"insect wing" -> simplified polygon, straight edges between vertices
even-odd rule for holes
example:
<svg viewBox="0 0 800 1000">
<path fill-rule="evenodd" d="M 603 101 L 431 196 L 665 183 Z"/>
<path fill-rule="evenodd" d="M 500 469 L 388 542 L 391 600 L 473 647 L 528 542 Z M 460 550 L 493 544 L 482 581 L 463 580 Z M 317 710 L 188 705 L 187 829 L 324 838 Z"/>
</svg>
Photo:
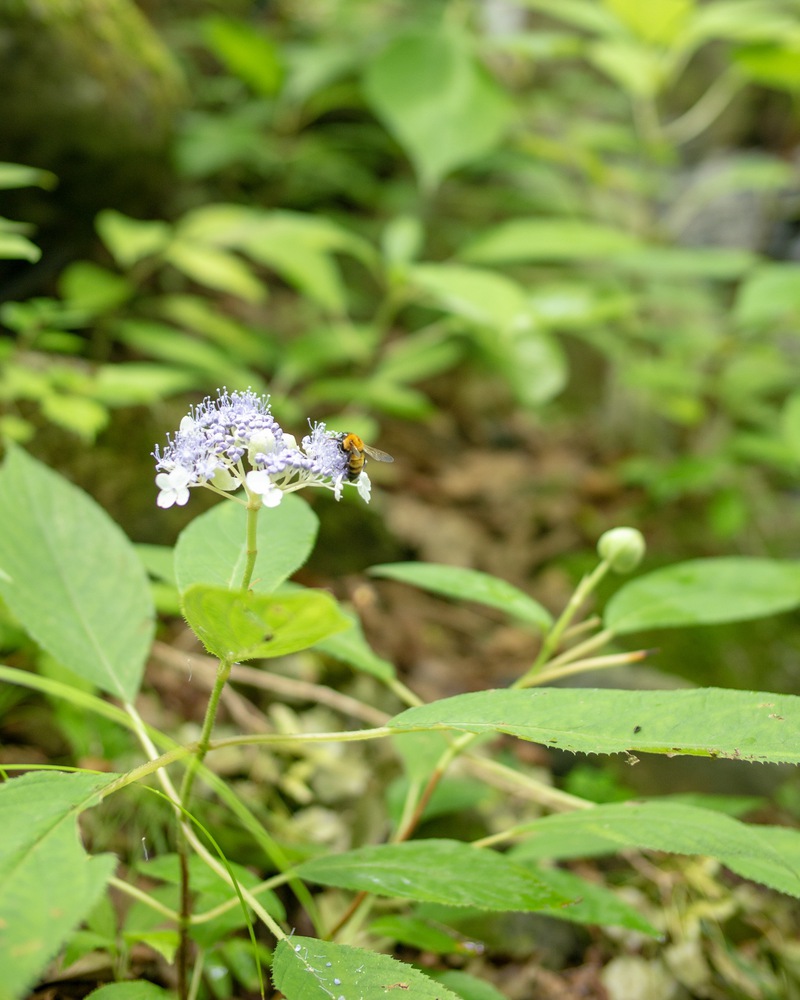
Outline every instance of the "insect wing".
<svg viewBox="0 0 800 1000">
<path fill-rule="evenodd" d="M 367 445 L 363 445 L 364 452 L 373 459 L 380 462 L 390 463 L 394 461 L 394 458 L 390 455 L 378 449 L 373 448 Z"/>
</svg>

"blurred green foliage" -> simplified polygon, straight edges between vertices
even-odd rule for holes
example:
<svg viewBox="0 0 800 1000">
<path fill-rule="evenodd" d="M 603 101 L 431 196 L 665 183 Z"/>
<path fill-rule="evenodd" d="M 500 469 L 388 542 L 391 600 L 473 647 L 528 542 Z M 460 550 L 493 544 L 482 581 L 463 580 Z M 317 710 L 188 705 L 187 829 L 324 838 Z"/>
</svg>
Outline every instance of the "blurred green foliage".
<svg viewBox="0 0 800 1000">
<path fill-rule="evenodd" d="M 798 0 L 652 0 L 539 0 L 486 4 L 458 0 L 409 6 L 334 0 L 324 5 L 239 3 L 225 12 L 201 1 L 154 11 L 188 80 L 193 102 L 177 123 L 172 150 L 179 181 L 165 196 L 163 218 L 137 219 L 111 204 L 96 217 L 97 255 L 67 264 L 50 294 L 3 305 L 2 430 L 19 441 L 50 422 L 91 441 L 105 428 L 113 410 L 227 385 L 268 390 L 288 423 L 321 416 L 372 434 L 380 417 L 426 422 L 448 400 L 435 390 L 437 377 L 452 371 L 492 402 L 493 412 L 527 411 L 533 420 L 568 419 L 587 424 L 620 482 L 640 487 L 657 505 L 687 496 L 701 498 L 708 529 L 721 538 L 741 533 L 761 504 L 764 477 L 785 487 L 794 481 L 800 449 L 800 398 L 796 389 L 800 287 L 793 230 L 800 215 L 796 168 L 783 150 L 798 130 L 794 103 L 800 83 Z M 758 107 L 778 107 L 769 135 L 758 138 Z"/>
</svg>

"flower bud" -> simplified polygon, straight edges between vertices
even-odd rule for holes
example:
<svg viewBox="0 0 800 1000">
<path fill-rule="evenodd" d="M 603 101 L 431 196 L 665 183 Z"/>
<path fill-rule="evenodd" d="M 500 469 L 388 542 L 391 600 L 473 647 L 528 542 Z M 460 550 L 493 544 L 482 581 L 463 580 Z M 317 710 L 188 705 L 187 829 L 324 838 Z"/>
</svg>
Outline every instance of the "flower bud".
<svg viewBox="0 0 800 1000">
<path fill-rule="evenodd" d="M 634 570 L 640 563 L 645 553 L 646 547 L 645 539 L 639 530 L 629 527 L 617 527 L 605 532 L 600 538 L 597 545 L 597 552 L 602 559 L 608 562 L 614 571 L 620 573 L 628 573 Z"/>
</svg>

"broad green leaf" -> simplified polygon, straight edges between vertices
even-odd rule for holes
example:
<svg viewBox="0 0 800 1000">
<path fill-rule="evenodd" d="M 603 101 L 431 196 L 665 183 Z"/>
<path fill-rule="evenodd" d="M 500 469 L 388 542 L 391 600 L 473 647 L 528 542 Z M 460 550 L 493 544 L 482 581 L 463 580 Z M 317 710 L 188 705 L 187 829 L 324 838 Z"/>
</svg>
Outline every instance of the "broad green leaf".
<svg viewBox="0 0 800 1000">
<path fill-rule="evenodd" d="M 35 244 L 22 235 L 15 233 L 2 231 L 2 225 L 0 225 L 0 259 L 25 260 L 34 263 L 41 258 L 41 250 Z"/>
<path fill-rule="evenodd" d="M 142 980 L 135 981 L 110 983 L 95 990 L 87 996 L 87 1000 L 173 1000 L 174 995 L 170 992 L 149 982 Z"/>
<path fill-rule="evenodd" d="M 618 634 L 628 634 L 645 629 L 714 624 L 749 620 L 789 610 L 800 605 L 800 562 L 741 557 L 722 557 L 688 561 L 657 570 L 629 582 L 614 595 L 605 609 L 604 624 Z"/>
<path fill-rule="evenodd" d="M 521 218 L 507 221 L 487 230 L 460 251 L 459 258 L 472 263 L 487 265 L 532 262 L 561 262 L 588 259 L 603 259 L 639 248 L 638 240 L 627 232 L 598 224 L 571 219 L 535 218 Z"/>
<path fill-rule="evenodd" d="M 764 86 L 796 92 L 800 89 L 800 43 L 795 26 L 790 36 L 773 43 L 758 43 L 742 46 L 732 55 L 735 66 L 753 81 Z"/>
<path fill-rule="evenodd" d="M 48 189 L 53 188 L 57 183 L 57 176 L 49 171 L 14 163 L 0 162 L 0 190 L 32 186 L 36 186 Z"/>
<path fill-rule="evenodd" d="M 203 33 L 208 45 L 229 71 L 250 86 L 255 92 L 269 96 L 274 95 L 280 87 L 282 72 L 278 50 L 274 42 L 263 33 L 247 22 L 224 16 L 210 16 L 203 21 Z"/>
<path fill-rule="evenodd" d="M 394 665 L 376 654 L 365 638 L 360 622 L 355 616 L 345 613 L 350 621 L 350 627 L 316 644 L 315 648 L 329 657 L 345 663 L 384 682 L 392 680 L 397 674 Z"/>
<path fill-rule="evenodd" d="M 754 267 L 758 260 L 756 255 L 746 250 L 717 247 L 704 247 L 698 248 L 671 246 L 643 246 L 632 252 L 624 252 L 614 257 L 614 268 L 634 275 L 643 275 L 657 279 L 702 279 L 732 281 L 739 279 Z"/>
<path fill-rule="evenodd" d="M 644 42 L 659 45 L 668 46 L 684 33 L 694 11 L 694 0 L 649 0 L 645 7 L 639 0 L 604 0 L 604 6 L 611 10 L 632 33 Z"/>
<path fill-rule="evenodd" d="M 557 868 L 546 868 L 536 867 L 535 875 L 561 895 L 572 900 L 570 905 L 549 909 L 549 915 L 585 925 L 623 927 L 657 938 L 663 933 L 657 929 L 644 917 L 621 897 L 603 885 L 583 878 L 571 871 Z M 519 861 L 519 856 L 511 854 L 512 858 Z"/>
<path fill-rule="evenodd" d="M 117 263 L 124 269 L 130 268 L 140 260 L 159 254 L 165 250 L 171 239 L 171 227 L 164 221 L 146 221 L 133 219 L 109 208 L 99 213 L 95 222 L 98 233 Z"/>
<path fill-rule="evenodd" d="M 198 339 L 168 324 L 142 319 L 124 319 L 115 324 L 115 335 L 119 340 L 145 355 L 170 364 L 175 368 L 183 368 L 198 373 L 201 377 L 200 384 L 204 389 L 212 378 L 222 384 L 250 386 L 257 391 L 263 386 L 258 376 L 250 369 L 240 366 L 224 348 Z"/>
<path fill-rule="evenodd" d="M 202 376 L 193 372 L 179 369 L 173 365 L 144 362 L 116 363 L 100 366 L 96 369 L 92 390 L 94 398 L 110 407 L 145 405 L 161 401 L 195 386 Z M 203 379 L 203 385 L 209 384 Z"/>
<path fill-rule="evenodd" d="M 224 501 L 193 520 L 179 536 L 175 549 L 175 576 L 179 590 L 184 591 L 193 584 L 204 584 L 234 589 L 240 586 L 246 561 L 246 511 L 238 504 Z M 284 496 L 279 506 L 259 510 L 257 533 L 258 556 L 250 587 L 254 592 L 267 593 L 274 590 L 305 563 L 313 548 L 318 530 L 318 518 L 310 506 L 298 497 L 291 495 Z"/>
<path fill-rule="evenodd" d="M 569 374 L 567 360 L 558 342 L 547 331 L 534 328 L 500 331 L 501 337 L 493 330 L 478 330 L 476 338 L 487 358 L 488 363 L 501 374 L 522 406 L 536 408 L 558 395 L 565 385 Z"/>
<path fill-rule="evenodd" d="M 237 249 L 259 263 L 272 269 L 310 298 L 332 312 L 339 314 L 345 312 L 346 294 L 333 253 L 345 253 L 355 257 L 369 267 L 375 258 L 375 252 L 366 241 L 328 219 L 316 216 L 284 211 L 266 212 L 237 205 L 217 204 L 194 210 L 181 220 L 179 231 L 183 240 Z"/>
<path fill-rule="evenodd" d="M 800 833 L 795 830 L 746 824 L 724 814 L 672 801 L 666 802 L 651 801 L 608 804 L 574 812 L 552 815 L 536 821 L 524 829 L 529 838 L 512 852 L 516 859 L 564 859 L 615 853 L 632 848 L 715 857 L 737 874 L 794 896 L 800 896 Z"/>
<path fill-rule="evenodd" d="M 278 595 L 266 595 L 251 591 L 243 592 L 194 584 L 182 594 L 184 616 L 210 653 L 221 659 L 235 661 L 282 656 L 308 648 L 324 638 L 348 627 L 350 623 L 331 596 L 323 591 L 300 590 Z"/>
<path fill-rule="evenodd" d="M 0 594 L 28 632 L 45 650 L 76 674 L 126 702 L 137 694 L 154 633 L 154 611 L 147 577 L 133 547 L 121 530 L 89 496 L 17 448 L 10 450 L 0 476 Z"/>
<path fill-rule="evenodd" d="M 375 370 L 375 377 L 380 380 L 399 382 L 418 382 L 453 368 L 461 359 L 464 353 L 463 339 L 453 337 L 449 331 L 435 328 L 409 333 L 391 343 Z"/>
<path fill-rule="evenodd" d="M 96 904 L 117 863 L 116 858 L 108 854 L 89 858 L 79 842 L 76 819 L 80 812 L 96 804 L 101 790 L 116 779 L 117 775 L 73 774 L 40 771 L 9 780 L 0 786 L 0 813 L 3 817 L 3 835 L 0 839 L 0 957 L 0 1000 L 19 1000 L 28 995 L 28 989 L 73 931 L 87 916 Z"/>
<path fill-rule="evenodd" d="M 417 288 L 436 306 L 477 325 L 503 330 L 527 328 L 531 322 L 531 312 L 523 287 L 510 279 L 492 271 L 458 265 L 442 264 L 422 264 L 409 267 L 407 274 L 409 283 Z"/>
<path fill-rule="evenodd" d="M 758 328 L 773 324 L 786 323 L 795 324 L 800 313 L 800 264 L 785 262 L 764 264 L 753 271 L 739 289 L 734 308 L 734 317 L 740 326 Z"/>
<path fill-rule="evenodd" d="M 367 67 L 364 82 L 365 95 L 372 108 L 411 158 L 423 188 L 434 189 L 448 173 L 492 151 L 499 143 L 511 120 L 511 107 L 506 95 L 475 61 L 467 39 L 453 33 L 416 30 L 395 38 Z"/>
<path fill-rule="evenodd" d="M 449 969 L 445 971 L 437 971 L 432 974 L 437 982 L 456 991 L 461 1000 L 507 1000 L 506 996 L 498 991 L 491 983 L 476 978 L 472 975 L 461 970 Z"/>
<path fill-rule="evenodd" d="M 265 299 L 267 292 L 266 285 L 253 274 L 249 266 L 237 256 L 225 250 L 180 239 L 171 242 L 164 252 L 164 259 L 192 280 L 206 287 L 231 294 L 251 303 L 259 303 Z"/>
<path fill-rule="evenodd" d="M 533 911 L 566 903 L 568 899 L 550 888 L 529 872 L 509 862 L 503 855 L 491 850 L 474 848 L 462 841 L 438 839 L 360 847 L 342 854 L 321 856 L 301 864 L 296 871 L 301 878 L 321 884 L 379 895 L 457 906 L 474 906 L 482 909 L 506 911 Z"/>
<path fill-rule="evenodd" d="M 786 399 L 781 412 L 781 436 L 796 462 L 800 462 L 800 392 L 794 392 Z"/>
<path fill-rule="evenodd" d="M 133 293 L 133 285 L 125 278 L 90 261 L 77 261 L 66 268 L 59 277 L 58 288 L 68 308 L 83 310 L 93 315 L 115 308 L 125 302 Z"/>
<path fill-rule="evenodd" d="M 369 571 L 371 575 L 397 580 L 454 599 L 479 603 L 502 611 L 511 617 L 546 630 L 552 623 L 552 617 L 539 603 L 511 584 L 489 574 L 467 568 L 427 563 L 398 563 L 374 566 Z"/>
<path fill-rule="evenodd" d="M 702 755 L 752 761 L 800 763 L 800 696 L 710 688 L 672 691 L 640 691 L 542 688 L 526 690 L 493 690 L 464 694 L 404 711 L 387 724 L 398 732 L 421 729 L 449 729 L 480 734 L 502 733 L 574 752 L 593 753 L 649 753 Z"/>
<path fill-rule="evenodd" d="M 590 62 L 632 97 L 654 99 L 665 84 L 667 66 L 662 54 L 653 48 L 646 47 L 633 39 L 627 39 L 600 41 L 589 46 L 588 53 Z"/>
<path fill-rule="evenodd" d="M 273 963 L 273 978 L 276 988 L 282 992 L 286 1000 L 337 1000 L 360 997 L 374 999 L 393 995 L 393 989 L 417 1000 L 462 1000 L 458 996 L 412 967 L 385 955 L 346 945 L 304 937 L 293 936 L 278 942 Z"/>
<path fill-rule="evenodd" d="M 387 938 L 422 951 L 427 951 L 441 955 L 465 953 L 464 943 L 461 935 L 454 931 L 450 931 L 443 925 L 436 925 L 425 919 L 403 914 L 392 914 L 379 917 L 369 924 L 369 933 Z"/>
</svg>

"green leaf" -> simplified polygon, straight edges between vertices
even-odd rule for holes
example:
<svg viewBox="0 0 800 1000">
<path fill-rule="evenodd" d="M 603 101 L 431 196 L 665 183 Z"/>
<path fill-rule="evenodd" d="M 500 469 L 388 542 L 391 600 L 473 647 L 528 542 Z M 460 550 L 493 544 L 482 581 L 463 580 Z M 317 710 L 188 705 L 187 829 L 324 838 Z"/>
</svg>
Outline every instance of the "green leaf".
<svg viewBox="0 0 800 1000">
<path fill-rule="evenodd" d="M 463 938 L 458 933 L 424 919 L 402 914 L 392 914 L 379 917 L 369 924 L 369 933 L 389 938 L 395 941 L 422 951 L 428 951 L 438 955 L 464 954 Z"/>
<path fill-rule="evenodd" d="M 492 151 L 499 143 L 511 119 L 511 106 L 506 95 L 475 61 L 466 38 L 450 32 L 421 31 L 417 29 L 395 38 L 367 67 L 364 82 L 365 94 L 374 111 L 408 154 L 424 188 L 431 190 L 450 172 Z"/>
<path fill-rule="evenodd" d="M 287 1000 L 335 1000 L 358 997 L 379 998 L 392 995 L 389 991 L 394 989 L 418 1000 L 462 1000 L 458 996 L 415 969 L 388 956 L 346 945 L 303 937 L 293 936 L 278 942 L 273 963 L 273 977 L 276 988 L 282 992 Z"/>
<path fill-rule="evenodd" d="M 241 79 L 257 93 L 270 96 L 278 92 L 282 77 L 282 69 L 277 48 L 274 42 L 247 22 L 224 16 L 210 16 L 203 21 L 203 33 L 210 48 L 230 72 Z"/>
<path fill-rule="evenodd" d="M 737 874 L 794 896 L 800 896 L 800 833 L 795 830 L 746 824 L 718 812 L 671 801 L 608 804 L 574 812 L 548 816 L 526 826 L 527 840 L 512 852 L 516 859 L 563 859 L 616 853 L 631 848 L 715 857 Z"/>
<path fill-rule="evenodd" d="M 712 624 L 749 620 L 789 610 L 800 605 L 800 561 L 795 562 L 743 557 L 724 557 L 689 561 L 663 568 L 629 582 L 614 595 L 605 609 L 604 624 L 618 634 L 628 634 L 645 629 Z"/>
<path fill-rule="evenodd" d="M 127 279 L 90 261 L 77 261 L 67 267 L 59 277 L 58 289 L 68 308 L 84 310 L 93 316 L 120 306 L 133 294 L 133 286 Z"/>
<path fill-rule="evenodd" d="M 173 1000 L 173 994 L 152 983 L 142 980 L 135 981 L 111 983 L 97 989 L 87 996 L 87 1000 Z"/>
<path fill-rule="evenodd" d="M 159 254 L 165 250 L 171 239 L 171 227 L 165 222 L 159 220 L 153 221 L 136 220 L 114 210 L 108 209 L 99 213 L 95 222 L 98 233 L 117 263 L 124 269 L 130 268 L 140 260 Z"/>
<path fill-rule="evenodd" d="M 492 984 L 476 978 L 470 974 L 462 971 L 453 969 L 444 971 L 437 971 L 433 974 L 436 982 L 451 988 L 457 992 L 461 1000 L 507 1000 L 506 996 L 498 991 Z"/>
<path fill-rule="evenodd" d="M 14 163 L 0 162 L 0 190 L 32 186 L 36 186 L 51 190 L 57 183 L 57 176 L 49 171 Z"/>
<path fill-rule="evenodd" d="M 40 259 L 41 251 L 35 244 L 20 234 L 2 231 L 2 227 L 0 224 L 0 259 L 20 259 L 34 263 Z"/>
<path fill-rule="evenodd" d="M 154 632 L 154 608 L 146 575 L 131 543 L 120 529 L 90 497 L 16 447 L 10 450 L 0 473 L 0 523 L 14 528 L 0 532 L 0 594 L 31 636 L 56 659 L 79 676 L 124 701 L 131 701 L 138 691 Z"/>
<path fill-rule="evenodd" d="M 246 511 L 238 504 L 224 501 L 193 520 L 179 536 L 175 549 L 175 576 L 179 590 L 184 591 L 194 584 L 205 584 L 230 589 L 239 588 L 247 558 L 246 527 Z M 305 563 L 315 544 L 319 521 L 311 507 L 298 497 L 286 494 L 277 508 L 261 508 L 258 516 L 257 533 L 258 557 L 250 587 L 254 592 L 267 593 L 274 590 Z"/>
<path fill-rule="evenodd" d="M 458 257 L 468 262 L 486 265 L 532 262 L 564 262 L 587 259 L 603 259 L 638 248 L 638 240 L 627 232 L 593 223 L 570 219 L 521 218 L 509 220 L 485 231 L 461 250 Z"/>
<path fill-rule="evenodd" d="M 511 617 L 542 629 L 548 629 L 552 623 L 552 616 L 536 601 L 510 583 L 486 573 L 467 568 L 428 563 L 398 563 L 373 566 L 369 571 L 371 575 L 397 580 L 454 599 L 475 602 L 500 610 Z"/>
<path fill-rule="evenodd" d="M 218 248 L 191 242 L 187 240 L 176 239 L 171 242 L 164 252 L 164 260 L 194 281 L 206 287 L 231 294 L 251 303 L 259 303 L 265 299 L 267 292 L 265 284 L 253 274 L 249 266 L 234 254 Z"/>
<path fill-rule="evenodd" d="M 354 615 L 345 614 L 351 622 L 350 627 L 316 644 L 315 648 L 329 657 L 345 663 L 384 682 L 392 680 L 397 675 L 394 665 L 376 654 L 365 638 L 360 622 Z"/>
<path fill-rule="evenodd" d="M 0 951 L 0 999 L 19 1000 L 28 995 L 28 989 L 73 931 L 88 915 L 96 904 L 116 865 L 116 858 L 107 854 L 89 859 L 80 844 L 76 824 L 77 814 L 97 803 L 99 791 L 116 779 L 117 775 L 73 774 L 40 771 L 9 780 L 0 786 L 0 813 L 3 817 L 3 835 L 0 839 Z"/>
<path fill-rule="evenodd" d="M 529 326 L 531 311 L 524 290 L 521 285 L 502 275 L 486 270 L 458 265 L 442 264 L 422 264 L 409 267 L 407 274 L 409 283 L 417 288 L 438 307 L 477 325 L 503 330 Z"/>
<path fill-rule="evenodd" d="M 520 404 L 525 407 L 536 408 L 558 395 L 565 386 L 568 376 L 568 364 L 563 351 L 557 341 L 544 330 L 523 328 L 518 331 L 501 331 L 501 337 L 492 331 L 480 331 L 476 338 L 488 361 L 505 379 Z"/>
<path fill-rule="evenodd" d="M 440 839 L 425 840 L 361 847 L 342 854 L 321 856 L 301 864 L 296 871 L 301 878 L 321 884 L 384 896 L 499 911 L 533 911 L 566 903 L 567 898 L 551 889 L 530 873 L 511 863 L 502 855 L 492 850 L 475 848 L 461 841 Z"/>
<path fill-rule="evenodd" d="M 800 462 L 800 392 L 793 392 L 786 400 L 782 408 L 780 426 L 782 439 L 791 453 L 796 462 Z"/>
<path fill-rule="evenodd" d="M 337 252 L 353 256 L 369 267 L 375 259 L 375 252 L 366 241 L 330 220 L 308 214 L 284 211 L 266 212 L 237 205 L 215 204 L 189 212 L 181 221 L 179 229 L 182 240 L 237 249 L 255 261 L 274 270 L 320 306 L 336 314 L 345 313 L 346 296 L 337 265 L 331 255 Z"/>
<path fill-rule="evenodd" d="M 348 627 L 350 623 L 331 596 L 323 591 L 300 590 L 278 595 L 264 595 L 252 591 L 244 592 L 193 584 L 182 595 L 184 615 L 192 628 L 210 653 L 229 662 L 282 656 L 308 648 L 324 638 Z"/>
<path fill-rule="evenodd" d="M 464 694 L 405 711 L 388 722 L 390 728 L 401 731 L 424 729 L 449 729 L 480 734 L 502 733 L 574 752 L 593 753 L 650 753 L 703 755 L 741 760 L 800 763 L 800 696 L 710 688 L 673 691 L 639 691 L 545 688 L 528 690 L 493 690 Z"/>
<path fill-rule="evenodd" d="M 755 270 L 740 287 L 734 307 L 734 317 L 740 326 L 757 328 L 785 322 L 794 324 L 800 316 L 800 265 L 786 262 L 764 264 Z"/>
<path fill-rule="evenodd" d="M 535 874 L 555 891 L 567 898 L 575 900 L 568 905 L 549 910 L 551 916 L 586 925 L 623 927 L 658 939 L 663 932 L 656 928 L 636 910 L 613 891 L 598 883 L 589 881 L 568 870 L 556 868 L 535 868 Z M 518 861 L 521 855 L 511 853 L 511 857 Z"/>
</svg>

